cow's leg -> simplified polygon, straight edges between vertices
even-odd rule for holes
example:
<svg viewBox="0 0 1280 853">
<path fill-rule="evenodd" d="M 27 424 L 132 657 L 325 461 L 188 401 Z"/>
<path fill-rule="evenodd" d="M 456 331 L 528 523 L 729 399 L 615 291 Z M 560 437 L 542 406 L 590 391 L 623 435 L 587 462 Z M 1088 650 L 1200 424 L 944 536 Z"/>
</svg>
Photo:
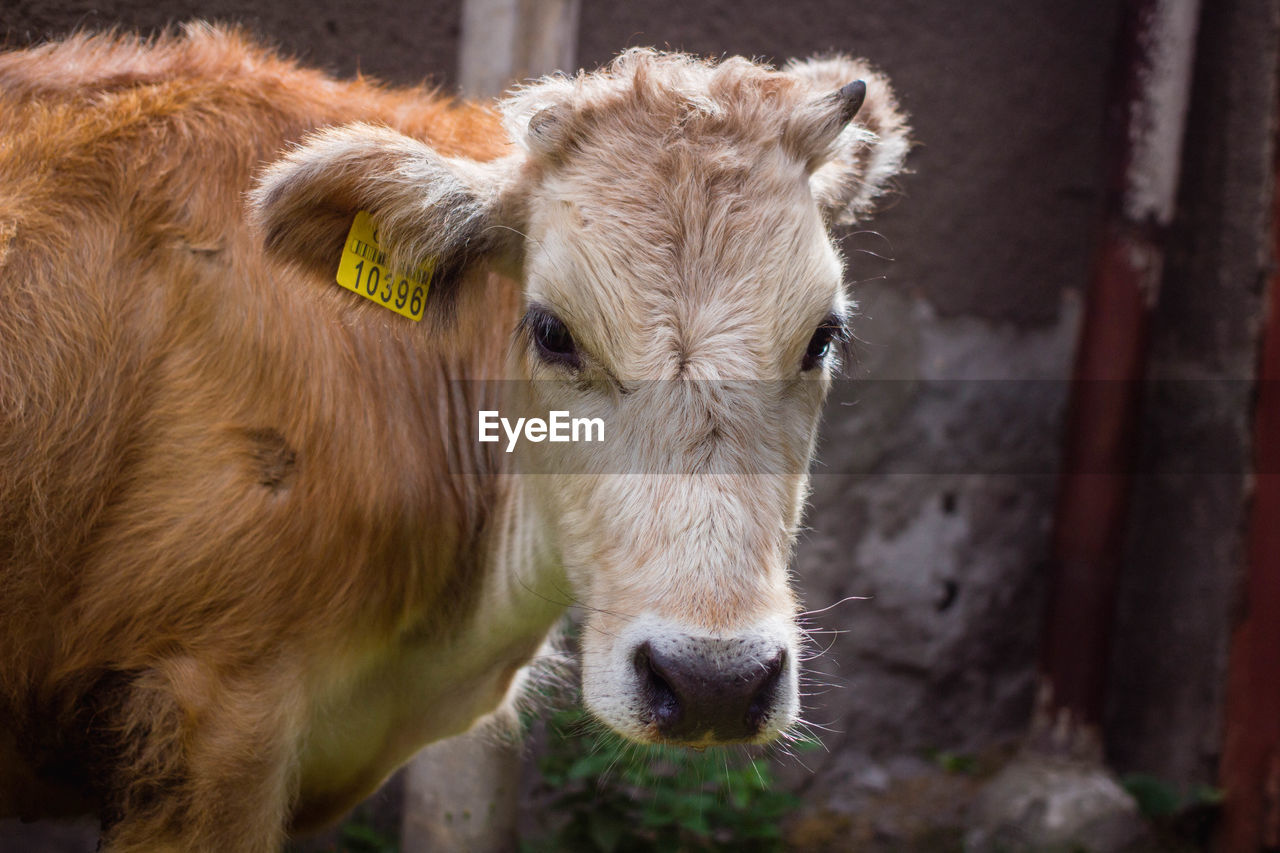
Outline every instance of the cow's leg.
<svg viewBox="0 0 1280 853">
<path fill-rule="evenodd" d="M 119 710 L 105 753 L 109 761 L 102 849 L 107 853 L 137 853 L 159 851 L 190 853 L 267 853 L 281 849 L 292 798 L 297 694 L 283 688 L 290 680 L 275 673 L 230 681 L 212 678 L 197 664 L 181 661 L 135 677 Z"/>
</svg>

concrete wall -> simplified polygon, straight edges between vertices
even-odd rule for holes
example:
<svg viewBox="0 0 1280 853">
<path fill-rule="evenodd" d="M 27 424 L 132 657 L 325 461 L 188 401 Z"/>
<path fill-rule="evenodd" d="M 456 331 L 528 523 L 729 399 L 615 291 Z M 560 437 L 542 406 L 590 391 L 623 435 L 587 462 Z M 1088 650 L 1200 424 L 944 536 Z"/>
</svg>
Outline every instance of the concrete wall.
<svg viewBox="0 0 1280 853">
<path fill-rule="evenodd" d="M 813 617 L 816 625 L 844 633 L 815 636 L 826 650 L 810 664 L 819 679 L 839 685 L 812 700 L 807 712 L 831 750 L 804 757 L 812 771 L 786 770 L 816 810 L 851 813 L 877 802 L 886 838 L 906 831 L 912 814 L 954 820 L 954 789 L 921 789 L 937 766 L 922 757 L 932 750 L 981 754 L 1019 734 L 1028 715 L 1065 387 L 1100 200 L 1102 116 L 1118 3 L 994 0 L 962 4 L 930 0 L 835 0 L 588 3 L 582 7 L 578 62 L 591 68 L 627 45 L 658 45 L 710 54 L 738 53 L 780 60 L 835 49 L 869 57 L 893 79 L 919 140 L 897 198 L 868 228 L 844 238 L 851 285 L 861 304 L 858 357 L 828 410 L 809 526 L 796 561 L 805 603 L 816 610 L 850 596 L 867 596 Z M 1239 378 L 1208 400 L 1151 400 L 1145 424 L 1148 453 L 1220 453 L 1219 476 L 1144 478 L 1137 489 L 1112 688 L 1110 752 L 1123 768 L 1151 770 L 1181 782 L 1211 781 L 1219 738 L 1218 704 L 1245 491 L 1254 333 L 1265 229 L 1275 94 L 1276 0 L 1240 0 L 1207 6 L 1175 248 L 1155 333 L 1155 367 L 1165 375 Z M 155 27 L 196 15 L 240 22 L 310 61 L 342 74 L 358 69 L 394 81 L 415 82 L 427 75 L 452 86 L 459 15 L 457 2 L 373 0 L 354 6 L 327 0 L 293 6 L 220 0 L 163 0 L 145 7 L 123 1 L 11 0 L 0 8 L 0 33 L 18 45 L 82 26 Z M 918 799 L 894 826 L 886 798 L 914 784 Z"/>
</svg>

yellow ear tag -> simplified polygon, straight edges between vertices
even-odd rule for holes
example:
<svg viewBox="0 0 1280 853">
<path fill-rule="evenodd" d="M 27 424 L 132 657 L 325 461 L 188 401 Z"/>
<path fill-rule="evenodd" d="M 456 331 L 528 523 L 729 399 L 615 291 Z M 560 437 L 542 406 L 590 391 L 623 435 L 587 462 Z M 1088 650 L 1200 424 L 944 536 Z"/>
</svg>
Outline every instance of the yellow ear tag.
<svg viewBox="0 0 1280 853">
<path fill-rule="evenodd" d="M 367 211 L 359 211 L 355 216 L 344 246 L 335 278 L 341 286 L 401 315 L 416 321 L 421 321 L 435 265 L 433 261 L 420 267 L 416 273 L 392 273 L 387 266 L 387 256 L 377 242 L 377 228 Z"/>
</svg>

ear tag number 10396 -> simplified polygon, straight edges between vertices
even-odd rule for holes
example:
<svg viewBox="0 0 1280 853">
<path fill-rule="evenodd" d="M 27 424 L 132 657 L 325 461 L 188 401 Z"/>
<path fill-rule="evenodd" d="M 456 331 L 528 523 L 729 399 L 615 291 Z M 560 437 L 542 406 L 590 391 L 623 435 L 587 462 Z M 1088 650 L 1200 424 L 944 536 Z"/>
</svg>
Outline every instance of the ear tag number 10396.
<svg viewBox="0 0 1280 853">
<path fill-rule="evenodd" d="M 359 211 L 355 217 L 344 245 L 335 279 L 341 286 L 414 321 L 420 321 L 424 313 L 426 297 L 434 270 L 434 263 L 423 265 L 415 273 L 392 272 L 387 265 L 388 257 L 377 242 L 377 228 L 367 211 Z"/>
</svg>

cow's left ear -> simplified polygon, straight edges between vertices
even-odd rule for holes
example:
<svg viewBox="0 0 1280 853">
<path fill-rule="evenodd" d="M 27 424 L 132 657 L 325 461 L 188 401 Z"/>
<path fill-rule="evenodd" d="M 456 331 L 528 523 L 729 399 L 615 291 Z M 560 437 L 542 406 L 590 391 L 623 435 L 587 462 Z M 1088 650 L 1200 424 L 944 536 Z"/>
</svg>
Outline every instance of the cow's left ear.
<svg viewBox="0 0 1280 853">
<path fill-rule="evenodd" d="M 367 211 L 379 228 L 378 238 L 392 269 L 414 269 L 430 261 L 438 271 L 458 270 L 470 258 L 514 248 L 511 229 L 498 227 L 506 187 L 518 164 L 511 159 L 487 163 L 444 157 L 425 144 L 384 127 L 355 124 L 321 130 L 265 170 L 250 195 L 251 216 L 260 229 L 268 252 L 324 275 L 332 276 L 356 212 Z"/>
<path fill-rule="evenodd" d="M 791 62 L 783 72 L 801 83 L 808 96 L 794 111 L 785 130 L 784 143 L 805 162 L 810 172 L 810 188 L 826 220 L 832 224 L 850 224 L 866 217 L 875 209 L 876 201 L 886 194 L 894 177 L 902 172 L 909 145 L 909 127 L 886 79 L 861 61 L 842 56 Z"/>
</svg>

